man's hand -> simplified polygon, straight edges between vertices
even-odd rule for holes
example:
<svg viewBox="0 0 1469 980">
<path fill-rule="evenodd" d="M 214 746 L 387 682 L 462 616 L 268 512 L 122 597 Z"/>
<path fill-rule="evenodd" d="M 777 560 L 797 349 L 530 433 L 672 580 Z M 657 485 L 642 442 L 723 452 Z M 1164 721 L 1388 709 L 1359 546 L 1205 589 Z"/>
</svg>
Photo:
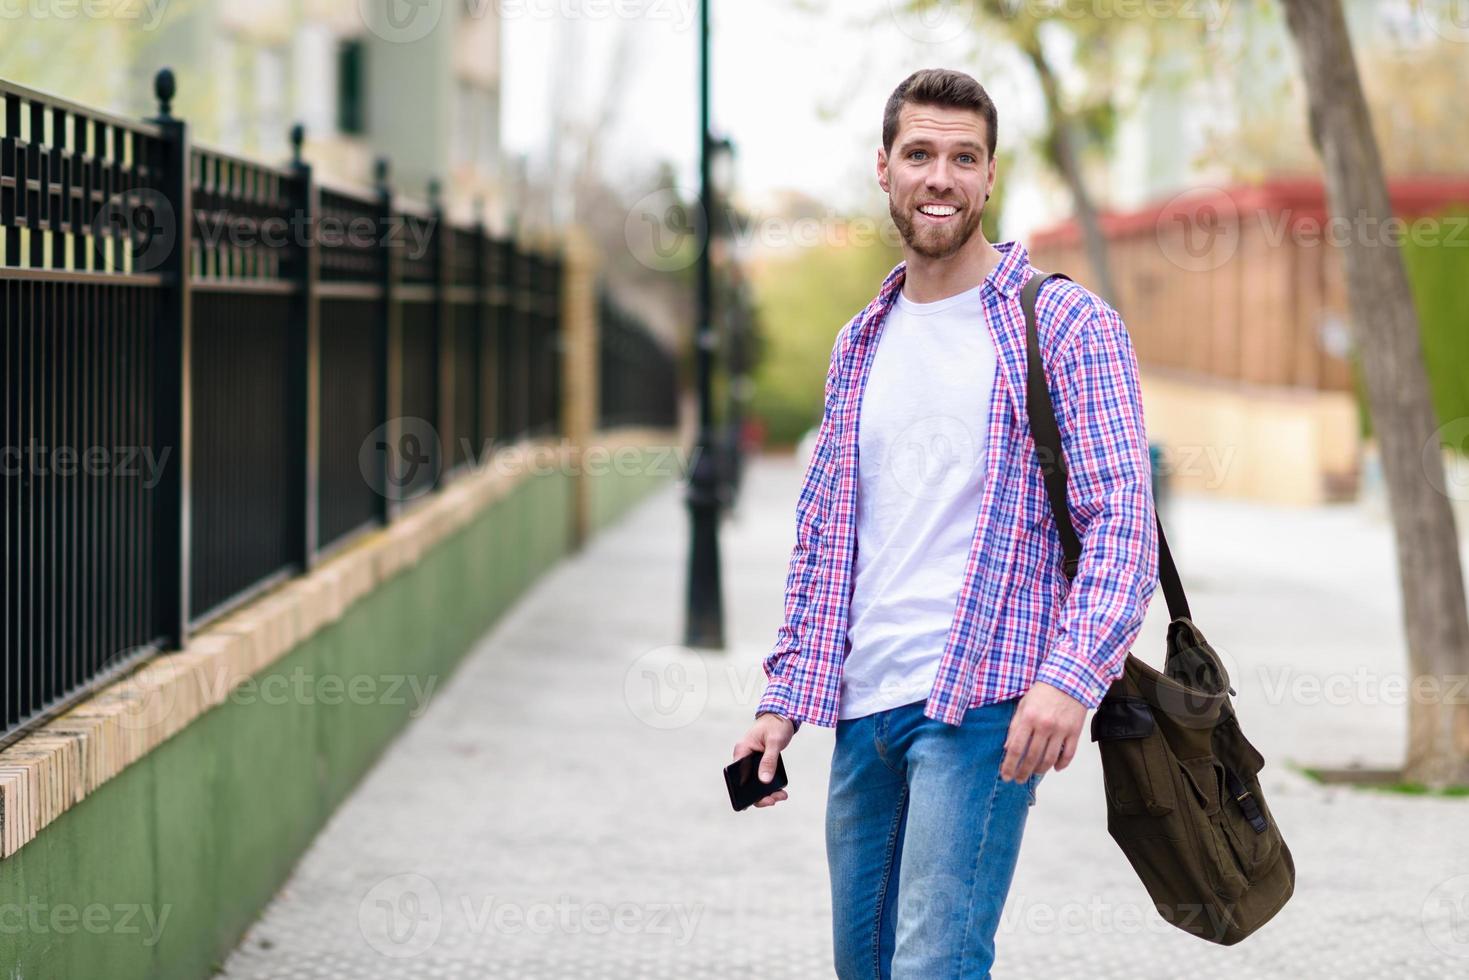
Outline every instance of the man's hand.
<svg viewBox="0 0 1469 980">
<path fill-rule="evenodd" d="M 1003 779 L 1024 782 L 1037 773 L 1043 774 L 1053 768 L 1058 771 L 1066 768 L 1074 757 L 1087 711 L 1086 706 L 1060 690 L 1044 682 L 1037 682 L 1021 698 L 1011 722 L 1000 772 Z"/>
<path fill-rule="evenodd" d="M 767 712 L 759 715 L 752 726 L 734 747 L 732 759 L 737 760 L 755 752 L 762 753 L 763 757 L 759 767 L 759 777 L 762 782 L 770 782 L 774 777 L 778 755 L 792 740 L 795 726 L 788 720 L 775 714 Z M 765 808 L 789 797 L 783 788 L 758 800 L 753 806 Z"/>
</svg>

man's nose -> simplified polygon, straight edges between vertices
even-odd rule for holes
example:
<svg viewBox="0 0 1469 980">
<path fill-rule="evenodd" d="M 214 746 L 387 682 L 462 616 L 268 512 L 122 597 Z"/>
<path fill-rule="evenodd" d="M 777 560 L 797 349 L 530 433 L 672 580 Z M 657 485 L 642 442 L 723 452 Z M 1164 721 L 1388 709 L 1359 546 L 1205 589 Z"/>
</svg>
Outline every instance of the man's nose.
<svg viewBox="0 0 1469 980">
<path fill-rule="evenodd" d="M 928 169 L 926 177 L 926 185 L 929 192 L 938 193 L 948 191 L 952 186 L 952 172 L 947 162 L 940 158 Z"/>
</svg>

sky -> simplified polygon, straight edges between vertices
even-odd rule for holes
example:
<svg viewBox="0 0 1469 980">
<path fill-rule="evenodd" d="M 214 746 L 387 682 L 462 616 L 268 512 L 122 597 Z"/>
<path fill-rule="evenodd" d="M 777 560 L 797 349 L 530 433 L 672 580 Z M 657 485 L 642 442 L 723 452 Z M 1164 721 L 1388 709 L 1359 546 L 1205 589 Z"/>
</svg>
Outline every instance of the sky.
<svg viewBox="0 0 1469 980">
<path fill-rule="evenodd" d="M 925 20 L 894 14 L 900 0 L 783 0 L 711 0 L 714 129 L 736 142 L 735 181 L 741 201 L 759 208 L 780 190 L 801 191 L 840 211 L 886 209 L 874 178 L 883 104 L 894 86 L 911 71 L 924 67 L 955 67 L 971 72 L 984 84 L 999 105 L 1001 144 L 1034 118 L 1040 103 L 1006 51 L 978 51 L 967 5 L 949 4 Z M 690 0 L 583 0 L 580 16 L 576 0 L 545 0 L 506 12 L 504 41 L 503 138 L 507 151 L 544 161 L 552 119 L 568 114 L 599 134 L 606 172 L 636 188 L 659 159 L 673 163 L 685 190 L 696 189 L 698 119 L 697 2 Z M 1006 208 L 1029 210 L 1023 181 L 1014 182 Z M 626 44 L 626 66 L 616 87 L 611 83 L 618 45 Z M 557 108 L 552 92 L 566 93 L 567 105 Z M 617 18 L 615 11 L 633 9 L 641 15 Z"/>
</svg>

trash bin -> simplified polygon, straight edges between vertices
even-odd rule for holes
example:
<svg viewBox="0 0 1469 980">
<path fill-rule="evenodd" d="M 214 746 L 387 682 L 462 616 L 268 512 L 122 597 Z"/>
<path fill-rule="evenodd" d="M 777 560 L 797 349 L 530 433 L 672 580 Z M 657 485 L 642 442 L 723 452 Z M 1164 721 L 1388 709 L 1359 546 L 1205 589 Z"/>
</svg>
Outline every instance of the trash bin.
<svg viewBox="0 0 1469 980">
<path fill-rule="evenodd" d="M 1156 511 L 1162 516 L 1166 516 L 1170 491 L 1164 460 L 1165 452 L 1163 446 L 1156 442 L 1149 442 L 1149 451 L 1152 489 Z"/>
</svg>

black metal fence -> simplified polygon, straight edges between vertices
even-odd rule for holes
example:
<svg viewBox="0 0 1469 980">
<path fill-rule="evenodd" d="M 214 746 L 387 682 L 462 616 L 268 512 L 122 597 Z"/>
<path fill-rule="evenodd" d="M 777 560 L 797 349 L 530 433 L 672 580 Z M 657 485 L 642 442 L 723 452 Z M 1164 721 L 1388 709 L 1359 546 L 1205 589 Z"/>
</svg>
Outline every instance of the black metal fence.
<svg viewBox="0 0 1469 980">
<path fill-rule="evenodd" d="M 0 81 L 0 325 L 3 329 L 3 494 L 0 509 L 4 556 L 0 745 L 157 650 L 184 642 L 190 631 L 393 517 L 498 444 L 559 431 L 561 260 L 446 220 L 433 192 L 425 205 L 395 196 L 381 164 L 375 189 L 330 186 L 297 157 L 283 168 L 192 145 L 186 125 L 170 115 L 173 80 L 165 71 L 156 82 L 161 114 L 146 122 L 125 120 Z M 636 365 L 636 342 L 617 339 L 613 370 L 642 371 L 636 379 L 609 379 L 618 417 L 636 416 L 672 371 Z M 631 325 L 618 321 L 615 337 L 631 336 Z"/>
<path fill-rule="evenodd" d="M 603 428 L 626 425 L 677 426 L 677 364 L 672 355 L 642 324 L 615 304 L 603 290 L 599 295 L 599 390 L 598 425 Z"/>
</svg>

